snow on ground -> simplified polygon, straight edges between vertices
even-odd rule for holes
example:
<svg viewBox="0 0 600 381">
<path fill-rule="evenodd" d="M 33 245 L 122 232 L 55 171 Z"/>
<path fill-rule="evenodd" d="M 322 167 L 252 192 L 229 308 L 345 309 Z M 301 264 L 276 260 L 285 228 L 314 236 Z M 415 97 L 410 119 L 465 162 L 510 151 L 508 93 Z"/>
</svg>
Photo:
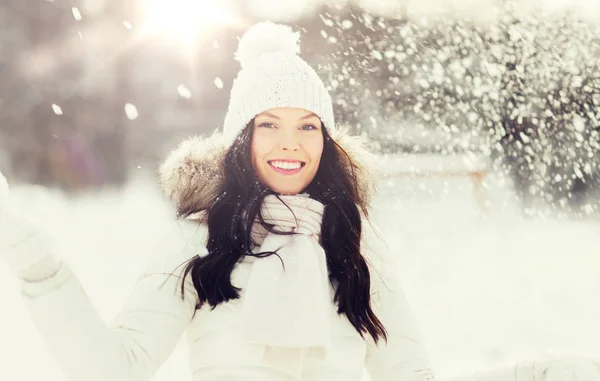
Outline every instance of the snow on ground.
<svg viewBox="0 0 600 381">
<path fill-rule="evenodd" d="M 473 186 L 469 179 L 397 181 L 381 186 L 374 217 L 379 222 L 391 247 L 396 248 L 402 259 L 401 273 L 406 291 L 418 317 L 435 368 L 440 375 L 449 377 L 516 363 L 521 360 L 538 358 L 544 351 L 561 355 L 588 355 L 600 359 L 600 299 L 600 280 L 597 269 L 600 262 L 600 222 L 563 222 L 537 219 L 524 219 L 519 216 L 514 198 L 494 176 L 486 181 L 486 198 L 490 204 L 487 218 L 480 215 L 480 210 L 473 200 Z"/>
<path fill-rule="evenodd" d="M 423 337 L 438 377 L 445 379 L 512 364 L 548 353 L 591 356 L 600 359 L 600 222 L 570 222 L 521 218 L 508 186 L 493 175 L 485 180 L 485 196 L 489 204 L 487 217 L 482 216 L 478 204 L 473 201 L 473 185 L 469 178 L 423 179 L 395 176 L 381 181 L 372 216 L 386 235 L 389 244 L 401 258 L 401 273 L 407 295 L 420 322 Z M 144 263 L 145 257 L 170 218 L 171 212 L 154 185 L 141 176 L 122 191 L 110 191 L 69 199 L 42 189 L 16 187 L 15 194 L 26 210 L 33 212 L 60 240 L 62 255 L 70 261 L 103 318 L 108 321 L 119 309 Z M 42 379 L 46 381 L 62 381 L 59 370 L 47 353 L 22 306 L 15 279 L 5 267 L 0 266 L 0 298 L 2 302 L 2 323 L 0 327 L 0 379 L 19 381 Z M 184 346 L 180 346 L 153 381 L 188 381 Z"/>
</svg>

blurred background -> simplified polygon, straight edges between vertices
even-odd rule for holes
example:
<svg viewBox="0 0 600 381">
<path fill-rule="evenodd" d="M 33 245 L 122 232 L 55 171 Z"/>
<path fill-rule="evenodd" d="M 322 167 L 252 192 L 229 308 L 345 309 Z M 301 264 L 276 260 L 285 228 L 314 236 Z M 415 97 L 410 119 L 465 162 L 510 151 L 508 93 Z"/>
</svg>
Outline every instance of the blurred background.
<svg viewBox="0 0 600 381">
<path fill-rule="evenodd" d="M 365 135 L 375 142 L 382 173 L 372 215 L 401 259 L 400 273 L 419 322 L 435 369 L 441 378 L 458 377 L 476 371 L 506 366 L 547 353 L 600 357 L 600 126 L 600 25 L 598 0 L 321 0 L 0 0 L 0 168 L 7 176 L 20 207 L 43 223 L 59 240 L 62 256 L 68 259 L 100 314 L 108 321 L 120 308 L 155 242 L 174 214 L 156 185 L 156 167 L 168 152 L 190 135 L 208 135 L 221 128 L 232 82 L 240 67 L 233 57 L 239 38 L 252 23 L 264 20 L 286 22 L 301 32 L 301 55 L 317 69 L 331 92 L 338 123 L 355 134 Z M 9 311 L 0 317 L 0 378 L 61 380 L 60 372 L 36 335 L 21 302 L 16 280 L 0 266 L 0 298 Z M 154 380 L 187 380 L 184 341 Z M 41 361 L 30 367 L 32 356 Z"/>
<path fill-rule="evenodd" d="M 507 176 L 528 213 L 550 213 L 583 217 L 599 214 L 599 145 L 598 112 L 599 94 L 599 28 L 594 16 L 600 8 L 596 1 L 536 0 L 367 0 L 302 0 L 211 0 L 196 1 L 124 0 L 5 0 L 0 3 L 0 75 L 0 164 L 11 181 L 56 187 L 70 193 L 110 186 L 122 186 L 137 169 L 152 167 L 183 138 L 195 134 L 209 134 L 221 127 L 233 78 L 240 66 L 232 57 L 239 37 L 252 23 L 266 19 L 286 22 L 302 32 L 302 55 L 321 73 L 334 97 L 337 122 L 380 143 L 381 153 L 403 155 L 472 155 L 479 165 Z"/>
</svg>

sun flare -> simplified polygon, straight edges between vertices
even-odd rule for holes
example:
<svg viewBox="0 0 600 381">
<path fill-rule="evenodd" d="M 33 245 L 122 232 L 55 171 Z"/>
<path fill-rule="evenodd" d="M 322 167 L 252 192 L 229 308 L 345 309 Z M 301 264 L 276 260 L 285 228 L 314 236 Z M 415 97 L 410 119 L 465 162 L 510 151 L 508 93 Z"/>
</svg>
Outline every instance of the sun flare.
<svg viewBox="0 0 600 381">
<path fill-rule="evenodd" d="M 148 35 L 164 35 L 173 38 L 186 45 L 190 45 L 194 44 L 205 30 L 214 27 L 230 23 L 233 21 L 233 17 L 225 10 L 217 5 L 216 0 L 144 0 L 142 6 L 143 18 L 144 20 L 142 30 L 143 34 Z"/>
</svg>

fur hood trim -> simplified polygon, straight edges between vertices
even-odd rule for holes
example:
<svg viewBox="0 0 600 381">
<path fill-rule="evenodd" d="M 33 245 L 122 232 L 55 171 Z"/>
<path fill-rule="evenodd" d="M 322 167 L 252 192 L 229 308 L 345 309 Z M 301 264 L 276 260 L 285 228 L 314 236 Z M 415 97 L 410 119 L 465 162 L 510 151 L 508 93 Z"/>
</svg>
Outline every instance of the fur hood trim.
<svg viewBox="0 0 600 381">
<path fill-rule="evenodd" d="M 225 137 L 220 133 L 216 133 L 209 137 L 195 136 L 184 141 L 168 155 L 166 159 L 159 167 L 159 182 L 165 195 L 175 204 L 178 212 L 187 211 L 193 211 L 197 212 L 207 210 L 219 195 L 224 184 L 224 174 L 223 161 L 228 148 Z M 346 152 L 356 166 L 359 194 L 359 205 L 367 210 L 375 191 L 375 178 L 378 174 L 375 168 L 374 157 L 367 147 L 368 143 L 364 137 L 351 136 L 344 131 L 337 130 L 332 135 L 333 140 Z M 346 161 L 345 166 L 351 165 Z"/>
</svg>

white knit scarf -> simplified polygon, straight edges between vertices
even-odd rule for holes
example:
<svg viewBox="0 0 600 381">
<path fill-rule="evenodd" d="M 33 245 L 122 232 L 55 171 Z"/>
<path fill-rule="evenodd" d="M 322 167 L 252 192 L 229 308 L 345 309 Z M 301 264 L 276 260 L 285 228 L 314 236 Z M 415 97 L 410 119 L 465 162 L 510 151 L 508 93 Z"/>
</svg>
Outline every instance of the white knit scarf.
<svg viewBox="0 0 600 381">
<path fill-rule="evenodd" d="M 264 363 L 300 375 L 304 356 L 326 357 L 331 337 L 331 307 L 327 266 L 325 253 L 319 242 L 324 205 L 304 194 L 293 196 L 278 196 L 270 195 L 265 198 L 261 210 L 265 223 L 274 225 L 274 230 L 295 233 L 291 235 L 270 233 L 260 223 L 255 222 L 252 233 L 253 240 L 260 245 L 260 252 L 277 252 L 279 256 L 273 255 L 255 260 L 245 290 L 242 316 L 244 337 L 248 342 L 259 345 L 264 350 Z"/>
</svg>

